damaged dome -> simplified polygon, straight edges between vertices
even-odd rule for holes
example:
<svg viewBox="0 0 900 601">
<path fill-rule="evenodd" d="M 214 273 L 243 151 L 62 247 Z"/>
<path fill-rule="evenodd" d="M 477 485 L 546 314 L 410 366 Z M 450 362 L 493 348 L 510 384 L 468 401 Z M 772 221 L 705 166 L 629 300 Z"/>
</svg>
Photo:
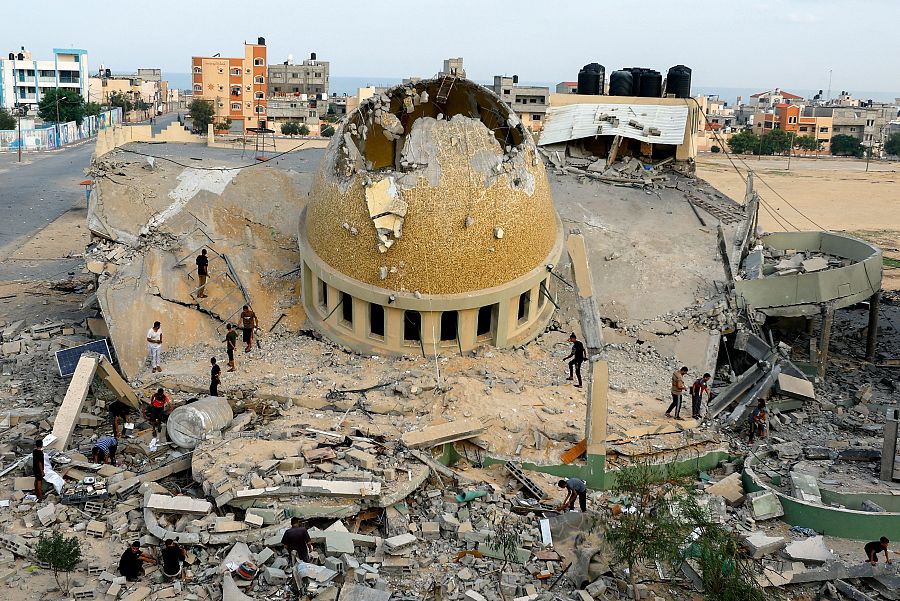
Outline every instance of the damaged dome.
<svg viewBox="0 0 900 601">
<path fill-rule="evenodd" d="M 362 102 L 336 130 L 315 180 L 299 235 L 328 266 L 358 281 L 396 291 L 423 294 L 457 294 L 494 287 L 511 281 L 545 264 L 557 241 L 559 227 L 544 167 L 529 133 L 512 110 L 488 89 L 464 79 L 443 78 L 395 87 Z"/>
</svg>

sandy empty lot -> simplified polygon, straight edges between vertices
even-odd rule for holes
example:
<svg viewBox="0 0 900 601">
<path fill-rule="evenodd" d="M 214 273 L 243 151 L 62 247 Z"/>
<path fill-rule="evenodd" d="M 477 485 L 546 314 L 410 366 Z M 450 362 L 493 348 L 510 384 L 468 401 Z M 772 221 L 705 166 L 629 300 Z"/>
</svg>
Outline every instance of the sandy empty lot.
<svg viewBox="0 0 900 601">
<path fill-rule="evenodd" d="M 757 173 L 756 188 L 768 209 L 760 210 L 760 222 L 769 231 L 820 229 L 816 225 L 829 230 L 844 231 L 881 245 L 887 257 L 900 259 L 900 162 L 871 162 L 867 173 L 865 161 L 845 159 L 791 159 L 789 171 L 786 157 L 758 159 L 749 157 L 732 157 L 744 175 L 748 169 Z M 726 156 L 705 154 L 697 158 L 697 175 L 736 200 L 743 200 L 745 185 Z M 900 289 L 900 269 L 885 269 L 884 289 Z"/>
</svg>

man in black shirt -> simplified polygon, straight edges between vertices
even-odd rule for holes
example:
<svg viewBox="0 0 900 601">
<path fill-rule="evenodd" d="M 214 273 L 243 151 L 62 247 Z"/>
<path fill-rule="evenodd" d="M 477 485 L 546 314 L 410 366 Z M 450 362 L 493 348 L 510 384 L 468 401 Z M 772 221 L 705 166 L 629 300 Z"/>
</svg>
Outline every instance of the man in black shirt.
<svg viewBox="0 0 900 601">
<path fill-rule="evenodd" d="M 35 441 L 33 453 L 33 469 L 35 492 L 38 501 L 43 501 L 43 492 L 42 490 L 44 474 L 45 458 L 43 451 L 43 442 L 41 438 Z"/>
<path fill-rule="evenodd" d="M 143 572 L 143 563 L 155 564 L 156 560 L 148 554 L 140 552 L 140 542 L 134 541 L 121 555 L 118 568 L 121 575 L 126 577 L 127 581 L 136 581 Z"/>
<path fill-rule="evenodd" d="M 887 537 L 881 537 L 879 541 L 873 541 L 866 544 L 864 548 L 868 562 L 872 565 L 876 565 L 878 562 L 878 553 L 883 551 L 885 555 L 885 562 L 892 565 L 892 561 L 889 557 L 888 545 L 890 541 Z"/>
<path fill-rule="evenodd" d="M 558 487 L 567 489 L 567 495 L 563 502 L 558 508 L 563 509 L 573 510 L 576 499 L 579 501 L 579 505 L 582 512 L 586 512 L 586 481 L 578 478 L 570 478 L 566 479 L 562 479 L 558 481 Z"/>
<path fill-rule="evenodd" d="M 208 266 L 209 262 L 206 249 L 202 249 L 200 255 L 196 258 L 196 262 L 200 286 L 198 288 L 198 298 L 206 298 L 205 289 L 208 277 Z"/>
<path fill-rule="evenodd" d="M 585 359 L 585 349 L 583 343 L 578 340 L 574 332 L 569 336 L 569 342 L 572 343 L 572 351 L 563 360 L 573 359 L 569 363 L 569 375 L 567 380 L 573 380 L 573 370 L 578 382 L 575 387 L 582 387 L 581 365 Z"/>
<path fill-rule="evenodd" d="M 285 531 L 281 542 L 289 555 L 292 566 L 294 562 L 294 557 L 293 552 L 296 552 L 300 560 L 306 563 L 310 563 L 309 551 L 313 548 L 310 537 L 306 528 L 300 526 L 300 520 L 297 518 L 291 518 L 291 527 Z"/>
<path fill-rule="evenodd" d="M 210 361 L 211 363 L 211 381 L 209 391 L 210 396 L 218 396 L 218 386 L 220 382 L 220 378 L 221 368 L 217 365 L 216 358 L 212 357 Z"/>
<path fill-rule="evenodd" d="M 164 575 L 171 579 L 182 576 L 182 563 L 186 558 L 186 554 L 184 549 L 177 542 L 172 539 L 166 539 L 164 548 L 161 553 L 162 557 L 162 570 Z"/>
<path fill-rule="evenodd" d="M 117 400 L 112 403 L 108 409 L 114 432 L 113 436 L 117 439 L 121 438 L 120 433 L 120 425 L 123 426 L 126 421 L 131 409 L 129 406 L 122 402 Z"/>
</svg>

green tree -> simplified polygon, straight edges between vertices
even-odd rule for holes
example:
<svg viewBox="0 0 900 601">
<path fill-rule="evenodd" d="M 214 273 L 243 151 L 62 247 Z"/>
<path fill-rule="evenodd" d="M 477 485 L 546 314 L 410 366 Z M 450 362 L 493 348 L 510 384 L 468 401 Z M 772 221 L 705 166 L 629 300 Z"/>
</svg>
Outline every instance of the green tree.
<svg viewBox="0 0 900 601">
<path fill-rule="evenodd" d="M 16 129 L 16 120 L 6 107 L 0 107 L 0 130 L 9 130 Z"/>
<path fill-rule="evenodd" d="M 305 124 L 301 124 L 298 129 L 298 134 L 301 135 L 306 136 L 304 135 L 309 135 L 310 131 L 309 127 Z"/>
<path fill-rule="evenodd" d="M 81 558 L 81 546 L 77 537 L 67 538 L 57 531 L 53 531 L 50 535 L 42 533 L 37 544 L 35 553 L 38 561 L 49 565 L 53 573 L 58 586 L 68 595 L 69 589 L 69 574 L 76 566 Z M 66 578 L 61 578 L 64 573 Z"/>
<path fill-rule="evenodd" d="M 900 155 L 900 133 L 894 133 L 888 137 L 884 145 L 885 152 L 889 155 Z"/>
<path fill-rule="evenodd" d="M 188 107 L 189 112 L 194 128 L 202 133 L 206 132 L 209 124 L 213 122 L 215 115 L 215 109 L 212 101 L 197 98 L 193 100 Z"/>
<path fill-rule="evenodd" d="M 131 100 L 122 92 L 115 91 L 110 94 L 108 98 L 108 103 L 110 107 L 118 107 L 122 109 L 123 113 L 126 113 L 133 110 L 134 106 Z"/>
<path fill-rule="evenodd" d="M 85 116 L 93 116 L 97 115 L 101 112 L 101 108 L 98 102 L 86 102 L 85 105 Z"/>
<path fill-rule="evenodd" d="M 717 145 L 712 145 L 710 150 L 711 150 L 712 153 L 719 153 L 721 152 L 721 148 Z"/>
<path fill-rule="evenodd" d="M 327 125 L 322 127 L 320 133 L 321 137 L 330 137 L 334 135 L 335 131 L 334 127 L 331 125 Z"/>
<path fill-rule="evenodd" d="M 767 155 L 778 154 L 783 154 L 790 150 L 791 146 L 792 135 L 780 129 L 774 129 L 760 137 L 760 145 L 759 154 Z"/>
<path fill-rule="evenodd" d="M 299 134 L 299 124 L 294 121 L 290 121 L 281 124 L 280 128 L 283 135 L 293 136 Z"/>
<path fill-rule="evenodd" d="M 740 154 L 751 154 L 756 153 L 759 147 L 759 137 L 750 130 L 744 130 L 732 136 L 727 142 L 729 147 L 733 153 Z"/>
<path fill-rule="evenodd" d="M 864 148 L 858 139 L 852 136 L 843 134 L 839 134 L 832 137 L 830 150 L 832 155 L 839 156 L 849 156 L 862 157 L 864 153 Z"/>
<path fill-rule="evenodd" d="M 221 121 L 214 124 L 214 129 L 217 131 L 229 131 L 233 122 L 231 118 L 227 117 Z"/>
<path fill-rule="evenodd" d="M 46 122 L 58 122 L 63 123 L 75 121 L 79 126 L 82 122 L 85 114 L 85 103 L 80 93 L 75 90 L 54 88 L 43 93 L 39 106 L 38 116 Z"/>
<path fill-rule="evenodd" d="M 800 136 L 794 139 L 794 146 L 801 149 L 806 150 L 816 150 L 819 148 L 819 144 L 818 140 L 814 137 L 809 135 Z"/>
</svg>

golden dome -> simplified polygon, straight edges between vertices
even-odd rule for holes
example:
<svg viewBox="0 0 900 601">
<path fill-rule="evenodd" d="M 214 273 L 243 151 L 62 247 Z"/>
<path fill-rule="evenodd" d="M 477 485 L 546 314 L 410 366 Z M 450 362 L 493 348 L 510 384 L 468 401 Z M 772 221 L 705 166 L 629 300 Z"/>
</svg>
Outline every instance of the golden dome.
<svg viewBox="0 0 900 601">
<path fill-rule="evenodd" d="M 543 164 L 532 139 L 515 114 L 491 91 L 466 79 L 446 78 L 395 87 L 363 102 L 335 132 L 315 180 L 300 229 L 312 250 L 330 267 L 351 278 L 387 290 L 445 295 L 470 292 L 505 284 L 546 263 L 556 241 L 559 226 Z"/>
</svg>

